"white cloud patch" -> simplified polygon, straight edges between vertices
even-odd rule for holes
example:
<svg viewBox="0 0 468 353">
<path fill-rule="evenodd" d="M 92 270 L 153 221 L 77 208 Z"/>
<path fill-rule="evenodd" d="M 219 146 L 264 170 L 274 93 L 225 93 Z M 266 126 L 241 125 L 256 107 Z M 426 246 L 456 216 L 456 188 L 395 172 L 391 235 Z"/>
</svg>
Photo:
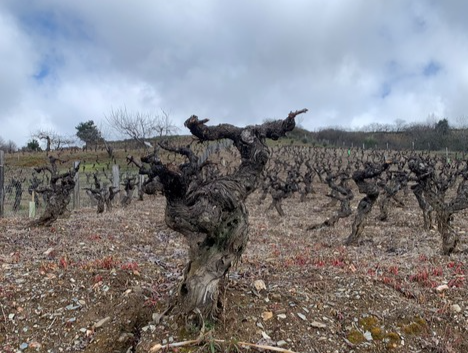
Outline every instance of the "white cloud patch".
<svg viewBox="0 0 468 353">
<path fill-rule="evenodd" d="M 21 102 L 23 94 L 23 88 L 27 86 L 30 75 L 34 73 L 34 66 L 30 59 L 35 57 L 30 44 L 29 38 L 21 32 L 11 15 L 0 12 L 0 56 L 2 60 L 0 67 L 0 116 L 4 116 L 19 103 Z"/>
<path fill-rule="evenodd" d="M 78 123 L 91 119 L 99 124 L 112 109 L 125 106 L 131 110 L 157 112 L 164 109 L 179 126 L 192 114 L 211 118 L 212 123 L 229 122 L 240 125 L 259 123 L 265 119 L 284 117 L 291 109 L 310 108 L 302 124 L 309 129 L 330 126 L 357 127 L 372 123 L 394 123 L 397 118 L 408 122 L 425 121 L 429 113 L 455 121 L 466 115 L 468 87 L 468 24 L 464 18 L 468 5 L 463 2 L 403 1 L 372 2 L 361 0 L 345 1 L 246 1 L 217 1 L 213 0 L 156 2 L 148 0 L 136 2 L 96 1 L 92 2 L 47 0 L 27 4 L 12 0 L 0 3 L 0 53 L 2 57 L 0 92 L 0 136 L 13 139 L 23 146 L 32 129 L 49 128 L 70 136 Z"/>
</svg>

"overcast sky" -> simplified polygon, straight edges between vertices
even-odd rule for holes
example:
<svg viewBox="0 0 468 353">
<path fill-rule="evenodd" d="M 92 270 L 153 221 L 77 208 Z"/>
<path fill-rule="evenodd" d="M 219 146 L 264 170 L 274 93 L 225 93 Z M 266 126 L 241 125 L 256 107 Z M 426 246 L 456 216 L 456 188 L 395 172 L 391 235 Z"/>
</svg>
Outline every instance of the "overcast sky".
<svg viewBox="0 0 468 353">
<path fill-rule="evenodd" d="M 0 136 L 23 146 L 37 129 L 52 130 L 64 135 L 75 135 L 78 123 L 92 119 L 100 126 L 112 110 L 125 107 L 130 111 L 158 114 L 163 108 L 184 133 L 183 122 L 192 114 L 209 118 L 213 124 L 228 122 L 238 125 L 260 123 L 266 119 L 285 117 L 290 110 L 309 108 L 301 124 L 312 131 L 329 125 L 352 129 L 375 122 L 393 124 L 398 119 L 409 122 L 425 122 L 429 114 L 448 119 L 450 123 L 465 122 L 468 111 L 468 2 L 459 0 L 391 0 L 321 0 L 203 0 L 75 1 L 53 0 L 32 1 L 2 0 L 0 4 Z"/>
</svg>

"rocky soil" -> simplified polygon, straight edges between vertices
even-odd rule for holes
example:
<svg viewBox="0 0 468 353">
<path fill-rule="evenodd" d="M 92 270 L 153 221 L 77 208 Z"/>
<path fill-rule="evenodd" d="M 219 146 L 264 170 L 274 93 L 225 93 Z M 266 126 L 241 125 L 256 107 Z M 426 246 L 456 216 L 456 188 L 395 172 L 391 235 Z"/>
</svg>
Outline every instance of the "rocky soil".
<svg viewBox="0 0 468 353">
<path fill-rule="evenodd" d="M 468 311 L 467 256 L 468 240 L 465 233 L 468 223 L 467 212 L 456 215 L 455 226 L 463 235 L 458 252 L 449 257 L 440 255 L 440 238 L 436 230 L 423 231 L 422 216 L 412 195 L 405 196 L 405 208 L 392 207 L 388 222 L 377 221 L 373 213 L 359 247 L 343 247 L 343 242 L 350 233 L 353 216 L 339 221 L 335 228 L 307 231 L 308 226 L 322 222 L 337 210 L 327 207 L 326 187 L 319 184 L 317 193 L 301 204 L 297 196 L 287 199 L 284 205 L 286 217 L 279 217 L 275 210 L 267 210 L 268 203 L 257 205 L 258 194 L 252 195 L 248 203 L 251 225 L 249 247 L 237 267 L 231 271 L 223 297 L 224 305 L 219 321 L 205 322 L 203 333 L 179 319 L 171 312 L 161 317 L 180 280 L 187 255 L 184 239 L 164 225 L 164 198 L 160 196 L 140 202 L 134 201 L 129 207 L 98 215 L 91 207 L 73 211 L 69 218 L 59 220 L 52 228 L 32 229 L 25 227 L 29 219 L 20 217 L 0 219 L 0 352 L 212 352 L 280 351 L 287 352 L 468 352 Z M 360 199 L 356 190 L 354 208 Z"/>
</svg>

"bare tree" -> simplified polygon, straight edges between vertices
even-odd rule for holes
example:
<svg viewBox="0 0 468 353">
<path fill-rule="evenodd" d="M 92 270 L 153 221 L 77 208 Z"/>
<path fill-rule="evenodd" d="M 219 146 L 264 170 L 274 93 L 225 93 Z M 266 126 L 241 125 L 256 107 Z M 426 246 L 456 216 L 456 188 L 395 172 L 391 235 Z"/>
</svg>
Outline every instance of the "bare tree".
<svg viewBox="0 0 468 353">
<path fill-rule="evenodd" d="M 75 137 L 69 137 L 60 134 L 55 131 L 51 130 L 46 130 L 40 129 L 35 132 L 31 134 L 31 138 L 42 140 L 46 142 L 46 147 L 44 151 L 49 152 L 52 150 L 57 150 L 64 147 L 71 145 L 75 142 Z"/>
<path fill-rule="evenodd" d="M 110 114 L 105 118 L 109 126 L 118 133 L 127 136 L 143 145 L 146 140 L 157 135 L 160 136 L 169 135 L 173 133 L 178 129 L 176 127 L 172 122 L 167 113 L 163 111 L 161 115 L 137 112 L 130 112 L 125 108 L 120 108 L 116 110 L 112 110 Z"/>
<path fill-rule="evenodd" d="M 395 131 L 396 132 L 402 132 L 406 130 L 407 125 L 405 120 L 399 118 L 394 121 Z"/>
<path fill-rule="evenodd" d="M 159 121 L 157 122 L 156 129 L 158 133 L 159 137 L 172 135 L 178 131 L 179 130 L 177 127 L 170 118 L 169 114 L 163 110 L 161 110 L 161 114 L 159 117 Z"/>
<path fill-rule="evenodd" d="M 9 141 L 8 139 L 7 144 L 8 153 L 12 153 L 17 151 L 18 149 L 18 147 L 14 141 L 10 140 Z"/>
<path fill-rule="evenodd" d="M 2 150 L 6 153 L 11 153 L 16 152 L 18 148 L 17 147 L 16 143 L 11 140 L 8 140 L 6 143 L 0 136 L 0 150 Z"/>
</svg>

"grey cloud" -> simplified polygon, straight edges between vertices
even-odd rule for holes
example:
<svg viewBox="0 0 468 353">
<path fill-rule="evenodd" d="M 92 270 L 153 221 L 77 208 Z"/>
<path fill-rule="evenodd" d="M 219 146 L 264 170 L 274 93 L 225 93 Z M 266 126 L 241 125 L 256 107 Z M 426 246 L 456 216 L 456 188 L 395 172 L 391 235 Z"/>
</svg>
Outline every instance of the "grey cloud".
<svg viewBox="0 0 468 353">
<path fill-rule="evenodd" d="M 77 123 L 91 118 L 99 122 L 110 110 L 124 105 L 134 110 L 152 111 L 167 110 L 179 125 L 191 114 L 210 117 L 213 123 L 228 122 L 239 124 L 260 123 L 264 118 L 282 117 L 291 109 L 307 107 L 310 111 L 303 124 L 309 129 L 332 125 L 355 127 L 376 121 L 390 123 L 398 119 L 424 121 L 429 113 L 459 115 L 466 111 L 468 72 L 465 60 L 468 54 L 467 25 L 461 15 L 467 6 L 457 1 L 438 2 L 430 1 L 298 1 L 222 1 L 208 0 L 193 2 L 178 0 L 168 2 L 142 1 L 129 3 L 106 0 L 92 2 L 48 0 L 25 5 L 20 2 L 9 0 L 0 5 L 10 20 L 4 27 L 19 36 L 18 43 L 7 42 L 5 49 L 21 58 L 7 76 L 10 98 L 0 108 L 11 107 L 10 112 L 0 116 L 0 120 L 27 115 L 41 117 L 41 122 L 73 135 Z M 30 22 L 38 14 L 52 14 L 54 18 L 52 29 L 60 32 L 32 31 Z M 439 66 L 431 75 L 424 75 L 424 71 L 433 62 Z M 33 79 L 42 69 L 44 80 Z"/>
</svg>

